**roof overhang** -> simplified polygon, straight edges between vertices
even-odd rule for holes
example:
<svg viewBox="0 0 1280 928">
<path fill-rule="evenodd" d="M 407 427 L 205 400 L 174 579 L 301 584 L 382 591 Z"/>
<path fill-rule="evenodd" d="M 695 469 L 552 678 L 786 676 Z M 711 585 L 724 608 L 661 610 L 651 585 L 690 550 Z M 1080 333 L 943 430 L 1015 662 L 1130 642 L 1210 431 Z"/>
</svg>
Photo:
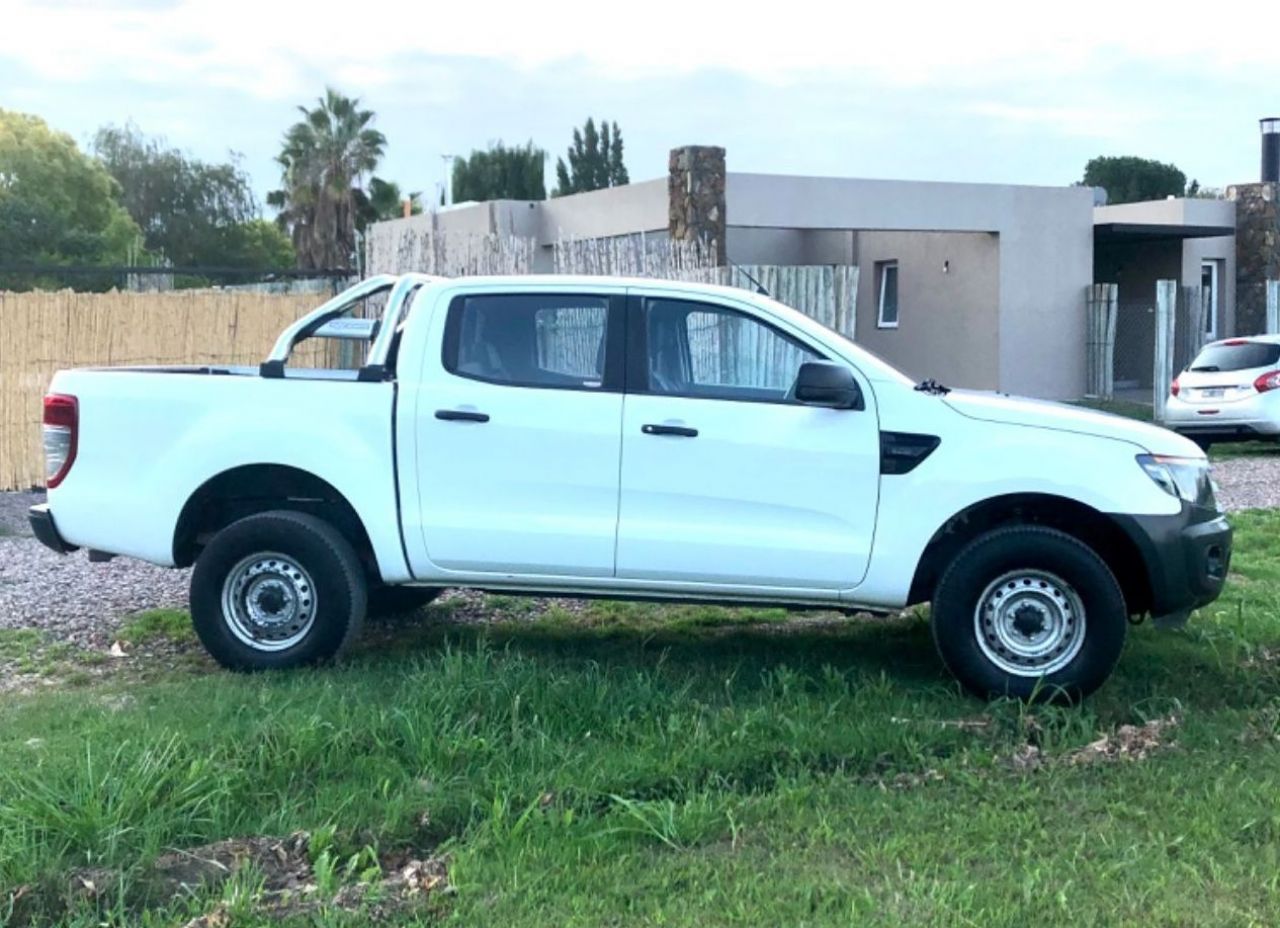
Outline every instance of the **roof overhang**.
<svg viewBox="0 0 1280 928">
<path fill-rule="evenodd" d="M 1179 241 L 1187 239 L 1233 236 L 1235 232 L 1235 226 L 1213 225 L 1178 225 L 1166 223 L 1140 223 L 1109 222 L 1094 224 L 1094 234 L 1095 242 L 1115 242 L 1119 241 L 1142 242 L 1156 242 Z"/>
</svg>

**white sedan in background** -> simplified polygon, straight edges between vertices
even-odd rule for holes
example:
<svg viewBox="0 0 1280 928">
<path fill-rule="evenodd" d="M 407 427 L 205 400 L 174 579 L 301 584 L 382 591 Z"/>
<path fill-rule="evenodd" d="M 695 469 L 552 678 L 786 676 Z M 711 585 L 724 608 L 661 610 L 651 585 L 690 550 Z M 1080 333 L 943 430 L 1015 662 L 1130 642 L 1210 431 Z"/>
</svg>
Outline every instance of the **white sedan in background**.
<svg viewBox="0 0 1280 928">
<path fill-rule="evenodd" d="M 1216 341 L 1205 346 L 1188 367 L 1173 380 L 1166 408 L 1165 423 L 1167 427 L 1194 440 L 1204 449 L 1215 442 L 1280 439 L 1280 335 L 1266 335 Z"/>
</svg>

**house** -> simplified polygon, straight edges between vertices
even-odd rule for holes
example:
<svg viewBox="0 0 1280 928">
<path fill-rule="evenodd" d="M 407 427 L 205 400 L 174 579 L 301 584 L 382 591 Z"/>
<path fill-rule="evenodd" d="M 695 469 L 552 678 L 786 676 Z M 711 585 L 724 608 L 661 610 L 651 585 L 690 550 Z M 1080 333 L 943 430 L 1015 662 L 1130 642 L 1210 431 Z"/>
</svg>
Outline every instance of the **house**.
<svg viewBox="0 0 1280 928">
<path fill-rule="evenodd" d="M 1097 207 L 1095 190 L 1078 186 L 1055 187 L 794 176 L 727 172 L 723 148 L 692 146 L 671 151 L 668 177 L 543 201 L 498 201 L 460 204 L 434 213 L 377 224 L 370 233 L 370 255 L 395 256 L 397 240 L 411 231 L 506 238 L 528 243 L 528 271 L 553 271 L 555 247 L 566 239 L 626 239 L 649 243 L 672 239 L 703 241 L 719 265 L 856 265 L 860 271 L 852 338 L 917 379 L 934 378 L 950 385 L 1070 400 L 1084 395 L 1086 367 L 1086 295 L 1094 281 L 1118 282 L 1124 306 L 1141 307 L 1143 331 L 1117 347 L 1117 358 L 1131 358 L 1133 385 L 1151 384 L 1151 315 L 1156 279 L 1177 279 L 1187 288 L 1206 289 L 1205 335 L 1235 333 L 1235 201 L 1175 200 Z M 408 266 L 381 266 L 371 258 L 369 270 L 410 270 Z"/>
</svg>

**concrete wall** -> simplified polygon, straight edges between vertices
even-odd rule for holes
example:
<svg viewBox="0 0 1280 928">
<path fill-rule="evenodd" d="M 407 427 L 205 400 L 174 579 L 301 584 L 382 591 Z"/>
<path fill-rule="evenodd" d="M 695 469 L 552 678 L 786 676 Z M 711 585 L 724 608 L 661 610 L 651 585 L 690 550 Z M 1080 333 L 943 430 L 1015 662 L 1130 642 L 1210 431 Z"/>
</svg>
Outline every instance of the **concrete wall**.
<svg viewBox="0 0 1280 928">
<path fill-rule="evenodd" d="M 668 230 L 668 199 L 667 180 L 663 178 L 623 186 L 546 200 L 541 205 L 538 235 L 541 244 L 553 244 L 561 235 L 579 238 L 613 237 L 632 233 Z"/>
<path fill-rule="evenodd" d="M 1219 260 L 1220 304 L 1217 336 L 1221 338 L 1239 334 L 1236 325 L 1236 252 L 1234 236 L 1187 239 L 1183 242 L 1181 278 L 1185 286 L 1199 286 L 1201 281 L 1201 265 L 1206 260 Z"/>
<path fill-rule="evenodd" d="M 738 264 L 785 265 L 820 265 L 825 264 L 848 265 L 857 264 L 856 232 L 840 230 L 779 229 L 749 228 L 730 225 L 727 231 L 728 260 Z"/>
<path fill-rule="evenodd" d="M 1083 394 L 1085 361 L 1084 293 L 1092 280 L 1093 246 L 1093 192 L 1083 187 L 1061 188 L 800 177 L 729 173 L 727 187 L 728 216 L 734 227 L 836 229 L 918 232 L 985 232 L 998 234 L 998 386 L 1002 391 L 1054 398 L 1075 398 Z M 859 245 L 859 264 L 866 270 L 869 258 Z"/>
<path fill-rule="evenodd" d="M 988 233 L 863 232 L 859 234 L 860 271 L 857 302 L 856 341 L 916 379 L 935 378 L 950 386 L 992 390 L 1000 387 L 1000 249 L 998 236 Z M 897 329 L 878 328 L 878 262 L 897 260 L 899 320 Z"/>
</svg>

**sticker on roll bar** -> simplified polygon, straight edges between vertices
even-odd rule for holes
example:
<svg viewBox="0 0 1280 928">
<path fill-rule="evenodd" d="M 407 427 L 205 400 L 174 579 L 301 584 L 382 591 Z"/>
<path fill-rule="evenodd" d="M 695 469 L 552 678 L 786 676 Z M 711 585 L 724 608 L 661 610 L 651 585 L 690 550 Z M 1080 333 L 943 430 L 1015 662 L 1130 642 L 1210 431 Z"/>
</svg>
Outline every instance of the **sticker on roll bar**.
<svg viewBox="0 0 1280 928">
<path fill-rule="evenodd" d="M 347 340 L 358 340 L 371 341 L 375 336 L 379 327 L 380 320 L 360 318 L 341 318 L 331 320 L 322 325 L 313 333 L 313 337 Z"/>
</svg>

